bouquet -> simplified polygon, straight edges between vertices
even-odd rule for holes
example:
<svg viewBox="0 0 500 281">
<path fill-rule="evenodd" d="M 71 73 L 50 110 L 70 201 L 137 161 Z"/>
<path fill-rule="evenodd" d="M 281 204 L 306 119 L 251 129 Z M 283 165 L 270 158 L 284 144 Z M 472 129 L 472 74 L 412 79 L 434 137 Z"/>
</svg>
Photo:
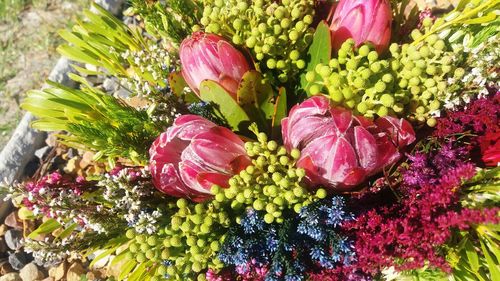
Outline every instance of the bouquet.
<svg viewBox="0 0 500 281">
<path fill-rule="evenodd" d="M 96 5 L 72 30 L 60 31 L 66 43 L 58 48 L 61 54 L 75 62 L 71 78 L 80 84 L 76 90 L 50 81 L 50 87 L 30 92 L 21 106 L 39 118 L 31 125 L 39 130 L 56 131 L 58 149 L 73 148 L 86 158 L 88 167 L 76 174 L 48 166 L 33 180 L 11 186 L 9 192 L 27 219 L 44 219 L 43 223 L 24 239 L 38 262 L 56 264 L 73 255 L 119 268 L 110 275 L 119 280 L 500 280 L 500 98 L 498 73 L 500 64 L 498 0 L 461 0 L 452 10 L 419 10 L 411 1 L 365 0 L 316 1 L 312 0 L 227 0 L 176 0 L 172 1 L 132 1 L 124 23 Z M 106 78 L 104 83 L 94 83 L 96 77 Z"/>
</svg>

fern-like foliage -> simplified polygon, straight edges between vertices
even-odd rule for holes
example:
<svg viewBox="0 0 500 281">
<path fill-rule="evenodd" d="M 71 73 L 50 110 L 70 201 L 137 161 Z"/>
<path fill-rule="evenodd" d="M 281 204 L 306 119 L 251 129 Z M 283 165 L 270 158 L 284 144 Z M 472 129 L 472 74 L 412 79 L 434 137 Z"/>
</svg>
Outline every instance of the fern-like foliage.
<svg viewBox="0 0 500 281">
<path fill-rule="evenodd" d="M 162 37 L 173 43 L 179 43 L 186 37 L 191 34 L 193 26 L 197 25 L 202 15 L 203 7 L 201 1 L 193 0 L 182 0 L 162 1 L 148 0 L 150 1 L 138 0 L 131 0 L 133 12 L 139 14 L 144 19 L 146 30 L 153 35 Z"/>
<path fill-rule="evenodd" d="M 32 127 L 45 131 L 66 131 L 71 134 L 60 134 L 59 137 L 62 143 L 72 147 L 90 150 L 97 152 L 97 158 L 104 156 L 110 158 L 122 157 L 130 159 L 136 163 L 143 164 L 147 161 L 149 147 L 156 137 L 162 132 L 164 124 L 160 122 L 153 122 L 146 111 L 139 111 L 116 98 L 88 85 L 83 85 L 81 90 L 69 88 L 62 85 L 49 81 L 50 88 L 42 90 L 34 90 L 29 92 L 21 107 L 40 118 L 32 123 Z"/>
</svg>

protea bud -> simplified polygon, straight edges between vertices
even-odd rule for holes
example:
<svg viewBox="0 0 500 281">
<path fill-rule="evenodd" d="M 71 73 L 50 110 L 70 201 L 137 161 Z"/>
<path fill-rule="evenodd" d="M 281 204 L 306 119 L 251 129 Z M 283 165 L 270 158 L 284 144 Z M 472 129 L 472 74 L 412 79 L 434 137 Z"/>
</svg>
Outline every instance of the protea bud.
<svg viewBox="0 0 500 281">
<path fill-rule="evenodd" d="M 411 126 L 406 120 L 389 117 L 381 117 L 374 122 L 361 116 L 354 116 L 350 110 L 331 106 L 329 99 L 323 96 L 315 96 L 292 108 L 288 117 L 282 120 L 282 132 L 285 145 L 288 149 L 297 148 L 301 150 L 301 157 L 298 161 L 297 166 L 305 169 L 307 178 L 314 187 L 319 185 L 332 189 L 346 191 L 351 190 L 371 176 L 397 161 L 401 155 L 399 150 L 412 143 L 415 139 L 415 134 Z"/>
<path fill-rule="evenodd" d="M 251 163 L 246 153 L 243 141 L 229 129 L 217 125 L 199 116 L 193 115 L 182 115 L 175 120 L 173 125 L 158 137 L 150 148 L 150 169 L 155 187 L 161 191 L 172 196 L 189 198 L 198 201 L 203 200 L 209 197 L 211 187 L 216 184 L 222 187 L 227 187 L 229 178 L 242 170 Z"/>
<path fill-rule="evenodd" d="M 201 82 L 208 79 L 217 82 L 223 87 L 235 98 L 238 87 L 243 74 L 252 69 L 244 55 L 227 41 L 223 38 L 214 34 L 208 34 L 201 32 L 195 32 L 181 43 L 180 50 L 180 58 L 182 70 L 182 74 L 187 83 L 194 92 L 199 93 L 199 87 Z"/>
<path fill-rule="evenodd" d="M 390 42 L 391 32 L 392 12 L 389 0 L 340 0 L 335 10 L 330 26 L 332 33 L 332 46 L 338 52 L 343 42 L 350 38 L 353 38 L 357 46 L 370 41 L 374 46 L 378 53 L 384 52 L 387 48 Z"/>
</svg>

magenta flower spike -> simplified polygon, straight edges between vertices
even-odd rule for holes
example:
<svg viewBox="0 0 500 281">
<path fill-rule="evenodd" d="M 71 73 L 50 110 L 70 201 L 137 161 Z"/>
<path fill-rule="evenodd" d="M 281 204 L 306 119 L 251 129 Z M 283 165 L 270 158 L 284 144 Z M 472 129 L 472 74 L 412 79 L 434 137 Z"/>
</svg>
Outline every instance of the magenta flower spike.
<svg viewBox="0 0 500 281">
<path fill-rule="evenodd" d="M 349 38 L 353 38 L 357 47 L 367 42 L 371 42 L 379 54 L 384 52 L 387 48 L 390 42 L 391 36 L 392 10 L 388 0 L 341 0 L 336 7 L 330 26 L 332 33 L 332 45 L 334 50 L 338 51 L 343 43 Z"/>
<path fill-rule="evenodd" d="M 415 140 L 415 134 L 412 127 L 406 120 L 389 117 L 381 117 L 374 122 L 361 116 L 354 116 L 350 110 L 331 106 L 328 98 L 321 96 L 315 96 L 292 108 L 288 117 L 282 121 L 282 133 L 285 146 L 289 149 L 297 148 L 301 150 L 301 157 L 297 162 L 298 167 L 305 169 L 308 180 L 314 186 L 320 185 L 333 190 L 344 191 L 350 191 L 369 177 L 398 160 L 402 154 L 398 151 L 411 143 Z"/>
<path fill-rule="evenodd" d="M 210 188 L 215 184 L 227 188 L 229 178 L 242 170 L 251 163 L 244 148 L 244 143 L 238 136 L 228 129 L 217 125 L 199 116 L 193 115 L 184 115 L 177 118 L 172 126 L 159 136 L 150 148 L 150 168 L 154 184 L 157 189 L 172 196 L 189 198 L 196 201 L 201 201 L 211 196 Z"/>
<path fill-rule="evenodd" d="M 201 82 L 205 80 L 211 80 L 217 82 L 223 87 L 236 99 L 236 93 L 241 79 L 244 74 L 251 69 L 250 65 L 245 56 L 227 41 L 223 38 L 217 35 L 200 32 L 196 32 L 181 42 L 180 51 L 179 50 L 182 69 L 182 75 L 191 89 L 198 94 Z"/>
</svg>

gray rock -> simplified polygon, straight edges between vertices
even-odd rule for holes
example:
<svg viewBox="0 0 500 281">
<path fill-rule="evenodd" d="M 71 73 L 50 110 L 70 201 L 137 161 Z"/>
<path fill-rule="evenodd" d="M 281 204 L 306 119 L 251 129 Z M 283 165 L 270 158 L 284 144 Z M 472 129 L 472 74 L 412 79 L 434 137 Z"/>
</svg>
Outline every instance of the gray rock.
<svg viewBox="0 0 500 281">
<path fill-rule="evenodd" d="M 123 0 L 95 0 L 94 2 L 98 4 L 116 16 L 117 16 L 121 13 L 122 9 L 122 7 L 125 1 Z"/>
<path fill-rule="evenodd" d="M 119 85 L 116 81 L 115 79 L 111 78 L 106 78 L 103 82 L 102 86 L 104 90 L 108 93 L 112 93 L 118 90 Z"/>
<path fill-rule="evenodd" d="M 0 281 L 23 281 L 18 273 L 12 272 L 14 273 L 9 273 L 4 275 L 0 277 Z"/>
<path fill-rule="evenodd" d="M 46 146 L 41 148 L 37 150 L 36 150 L 34 154 L 41 160 L 43 160 L 48 153 L 50 152 L 51 148 L 48 146 Z"/>
<path fill-rule="evenodd" d="M 13 269 L 14 268 L 16 270 L 21 270 L 22 268 L 33 260 L 32 256 L 24 252 L 13 252 L 15 253 L 10 254 L 8 259 Z"/>
<path fill-rule="evenodd" d="M 11 250 L 18 250 L 22 245 L 22 240 L 23 236 L 21 231 L 16 229 L 9 229 L 5 234 L 4 238 L 7 245 Z"/>
<path fill-rule="evenodd" d="M 23 281 L 30 281 L 43 279 L 46 275 L 33 263 L 29 263 L 20 270 L 20 277 L 21 277 Z"/>
</svg>

